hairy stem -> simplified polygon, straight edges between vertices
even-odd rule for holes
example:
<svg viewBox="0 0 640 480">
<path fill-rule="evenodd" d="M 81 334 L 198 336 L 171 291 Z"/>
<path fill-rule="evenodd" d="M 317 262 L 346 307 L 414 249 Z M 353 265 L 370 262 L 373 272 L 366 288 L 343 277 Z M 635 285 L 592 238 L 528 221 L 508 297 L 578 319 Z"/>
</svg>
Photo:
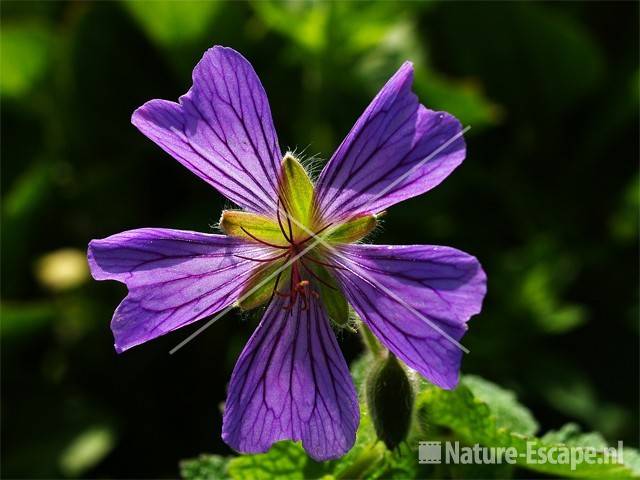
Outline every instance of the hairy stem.
<svg viewBox="0 0 640 480">
<path fill-rule="evenodd" d="M 384 347 L 379 343 L 377 339 L 366 325 L 361 321 L 360 322 L 358 330 L 365 346 L 375 357 L 380 356 L 384 351 Z"/>
</svg>

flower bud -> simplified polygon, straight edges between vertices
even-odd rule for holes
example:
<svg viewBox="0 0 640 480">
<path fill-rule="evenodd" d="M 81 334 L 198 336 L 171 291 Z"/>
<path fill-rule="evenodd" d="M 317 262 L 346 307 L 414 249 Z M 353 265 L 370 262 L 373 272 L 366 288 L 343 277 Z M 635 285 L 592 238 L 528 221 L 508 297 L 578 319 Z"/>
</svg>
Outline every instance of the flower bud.
<svg viewBox="0 0 640 480">
<path fill-rule="evenodd" d="M 367 379 L 366 388 L 366 399 L 368 407 L 378 438 L 382 440 L 388 449 L 392 450 L 397 446 L 407 437 L 411 423 L 414 398 L 414 394 L 411 383 L 405 371 L 393 354 L 389 352 L 387 357 L 377 361 Z"/>
</svg>

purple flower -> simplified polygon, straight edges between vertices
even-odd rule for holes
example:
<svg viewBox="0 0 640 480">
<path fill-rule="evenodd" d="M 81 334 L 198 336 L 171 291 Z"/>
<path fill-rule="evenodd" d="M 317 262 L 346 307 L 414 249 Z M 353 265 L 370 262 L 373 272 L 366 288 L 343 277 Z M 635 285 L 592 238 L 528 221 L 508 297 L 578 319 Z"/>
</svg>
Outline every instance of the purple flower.
<svg viewBox="0 0 640 480">
<path fill-rule="evenodd" d="M 88 259 L 95 280 L 119 280 L 128 286 L 128 295 L 116 310 L 111 324 L 118 353 L 234 305 L 246 309 L 267 303 L 265 315 L 241 354 L 232 374 L 224 415 L 223 439 L 240 452 L 265 452 L 274 442 L 285 439 L 300 440 L 311 457 L 320 461 L 341 456 L 352 447 L 360 418 L 356 391 L 330 324 L 344 325 L 348 318 L 347 301 L 386 348 L 436 385 L 449 389 L 457 384 L 462 351 L 457 342 L 464 334 L 469 317 L 479 312 L 486 289 L 486 277 L 476 258 L 453 248 L 436 246 L 379 246 L 356 243 L 374 228 L 378 213 L 399 202 L 432 189 L 465 159 L 465 148 L 460 123 L 451 115 L 426 109 L 411 90 L 413 69 L 407 61 L 380 91 L 327 164 L 314 185 L 292 153 L 282 156 L 264 89 L 248 61 L 232 49 L 217 46 L 207 51 L 193 72 L 193 86 L 178 102 L 151 100 L 133 113 L 132 123 L 161 148 L 241 208 L 224 212 L 219 225 L 226 235 L 210 234 L 155 228 L 133 230 L 89 243 Z"/>
</svg>

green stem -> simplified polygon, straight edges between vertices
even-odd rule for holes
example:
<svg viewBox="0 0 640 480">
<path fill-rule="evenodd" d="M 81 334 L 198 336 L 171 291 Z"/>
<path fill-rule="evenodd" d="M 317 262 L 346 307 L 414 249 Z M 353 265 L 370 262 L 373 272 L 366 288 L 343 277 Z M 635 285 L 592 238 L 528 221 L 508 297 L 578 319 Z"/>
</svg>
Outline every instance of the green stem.
<svg viewBox="0 0 640 480">
<path fill-rule="evenodd" d="M 384 349 L 377 339 L 366 325 L 361 321 L 358 329 L 364 344 L 367 349 L 375 356 L 379 356 L 383 353 Z"/>
</svg>

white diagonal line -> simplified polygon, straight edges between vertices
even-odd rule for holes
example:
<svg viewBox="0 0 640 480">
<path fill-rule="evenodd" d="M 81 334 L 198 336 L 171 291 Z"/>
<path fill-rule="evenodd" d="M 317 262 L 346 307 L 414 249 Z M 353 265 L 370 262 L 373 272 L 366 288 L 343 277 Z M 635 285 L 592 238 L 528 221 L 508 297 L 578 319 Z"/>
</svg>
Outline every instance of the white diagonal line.
<svg viewBox="0 0 640 480">
<path fill-rule="evenodd" d="M 280 267 L 238 299 L 238 300 L 221 311 L 210 320 L 171 350 L 169 354 L 173 354 L 234 308 L 235 303 L 241 302 L 269 281 L 304 255 L 319 243 L 343 260 L 350 260 L 330 244 L 303 225 L 285 211 L 286 217 L 315 240 L 307 247 Z M 383 291 L 393 298 L 399 303 L 404 306 L 465 353 L 469 353 L 469 350 L 409 304 L 378 282 L 363 278 L 361 274 L 359 277 Z M 404 174 L 399 177 L 369 201 L 371 203 L 375 201 L 436 155 L 471 128 L 467 126 L 439 147 Z M 350 269 L 351 273 L 357 274 Z M 341 264 L 344 268 L 349 268 Z"/>
<path fill-rule="evenodd" d="M 310 243 L 307 247 L 295 256 L 291 258 L 267 277 L 239 298 L 232 304 L 223 309 L 210 320 L 168 352 L 172 355 L 210 326 L 227 313 L 234 308 L 236 303 L 240 303 L 264 285 L 281 272 L 287 268 L 319 243 L 320 239 L 321 238 L 314 235 L 315 241 Z"/>
<path fill-rule="evenodd" d="M 471 126 L 467 126 L 440 146 L 402 175 L 395 180 L 370 200 L 368 200 L 368 203 L 372 203 L 379 199 L 392 189 L 392 188 L 412 174 L 417 169 L 423 165 L 443 150 L 454 141 L 462 136 L 471 129 Z"/>
<path fill-rule="evenodd" d="M 444 331 L 437 325 L 400 297 L 389 289 L 378 282 L 355 272 L 344 264 L 340 263 L 340 265 L 359 277 L 366 282 L 384 292 L 417 316 L 435 330 L 465 353 L 471 352 L 459 342 Z M 320 237 L 316 235 L 295 219 L 291 217 L 289 219 L 318 241 L 313 243 L 319 243 L 332 252 L 337 257 L 346 261 L 351 260 L 333 246 Z"/>
<path fill-rule="evenodd" d="M 393 298 L 399 303 L 404 306 L 465 353 L 469 353 L 469 350 L 409 304 L 386 287 L 382 285 L 378 282 L 362 276 L 363 275 L 357 275 L 361 278 L 384 292 Z M 415 170 L 428 161 L 458 138 L 459 138 L 472 127 L 468 126 L 448 140 L 404 174 L 399 177 L 393 182 L 371 199 L 368 203 L 373 203 L 401 181 L 409 176 Z M 292 217 L 287 214 L 288 218 L 312 237 L 335 255 L 344 260 L 349 261 L 347 257 L 334 247 L 323 239 L 312 232 L 305 226 Z M 352 273 L 357 274 L 343 264 L 340 264 Z"/>
<path fill-rule="evenodd" d="M 357 276 L 374 287 L 380 289 L 425 322 L 435 330 L 465 353 L 469 353 L 470 351 L 455 339 L 448 334 L 416 309 L 392 291 L 379 282 L 374 281 L 369 278 L 365 278 L 362 274 L 357 273 L 344 264 L 339 262 L 339 264 L 353 274 Z M 348 260 L 348 258 L 334 248 L 332 246 L 334 255 L 335 255 L 342 259 Z"/>
</svg>

